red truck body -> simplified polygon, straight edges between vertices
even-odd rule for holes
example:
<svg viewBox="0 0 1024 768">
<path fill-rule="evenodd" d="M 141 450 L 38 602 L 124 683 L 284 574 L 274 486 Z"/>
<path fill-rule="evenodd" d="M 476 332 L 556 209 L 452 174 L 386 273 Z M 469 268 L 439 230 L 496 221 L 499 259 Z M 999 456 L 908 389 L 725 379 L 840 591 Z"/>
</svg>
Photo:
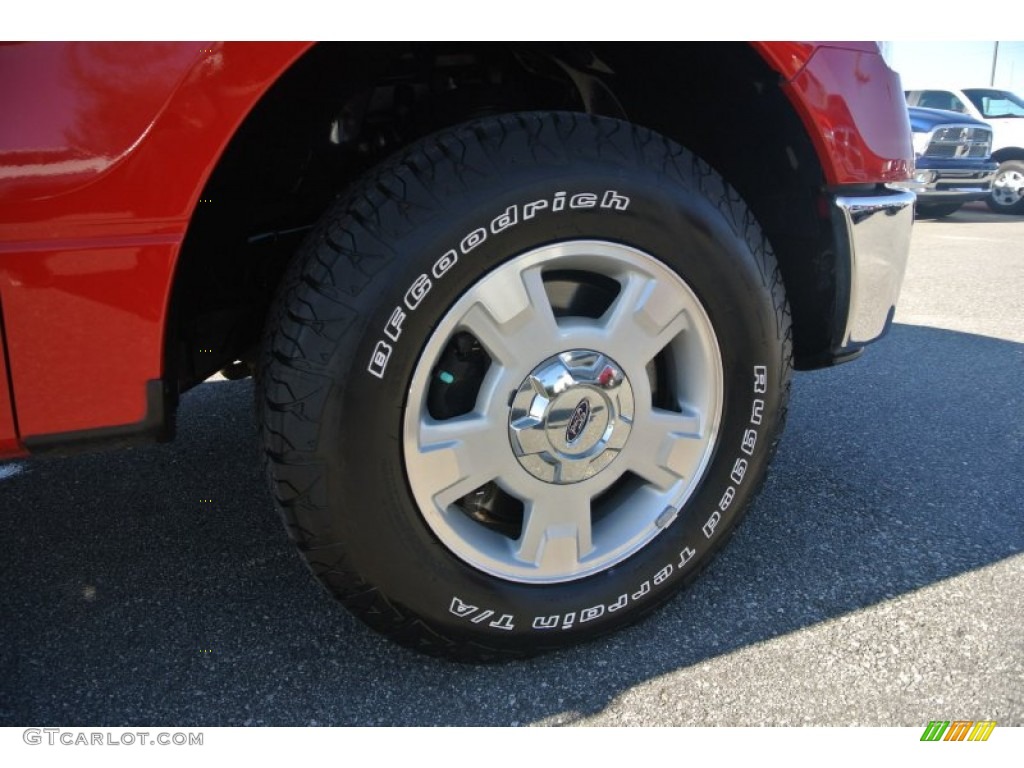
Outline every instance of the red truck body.
<svg viewBox="0 0 1024 768">
<path fill-rule="evenodd" d="M 113 43 L 25 43 L 0 46 L 0 100 L 6 116 L 0 123 L 0 379 L 0 457 L 14 457 L 39 449 L 143 430 L 160 404 L 170 302 L 179 252 L 207 180 L 235 132 L 271 86 L 311 47 L 306 43 L 187 43 L 147 44 Z M 804 122 L 830 185 L 873 184 L 906 179 L 912 155 L 906 128 L 898 123 L 903 110 L 898 81 L 883 63 L 874 44 L 755 43 L 754 47 L 784 81 L 783 89 Z"/>
<path fill-rule="evenodd" d="M 147 382 L 159 380 L 163 374 L 164 333 L 177 256 L 202 187 L 237 126 L 270 85 L 307 48 L 308 44 L 213 44 L 38 43 L 0 47 L 0 104 L 25 106 L 0 129 L 0 304 L 3 314 L 3 345 L 9 365 L 0 406 L 0 456 L 23 453 L 26 439 L 136 425 L 147 417 Z M 10 413 L 12 401 L 17 409 L 17 434 Z"/>
</svg>

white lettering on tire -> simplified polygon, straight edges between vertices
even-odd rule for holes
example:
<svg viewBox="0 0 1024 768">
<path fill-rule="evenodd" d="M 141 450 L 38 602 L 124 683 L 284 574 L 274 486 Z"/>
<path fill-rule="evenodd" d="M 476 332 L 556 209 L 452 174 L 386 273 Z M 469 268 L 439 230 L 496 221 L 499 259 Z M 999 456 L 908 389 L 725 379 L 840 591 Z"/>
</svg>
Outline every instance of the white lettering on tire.
<svg viewBox="0 0 1024 768">
<path fill-rule="evenodd" d="M 643 581 L 635 591 L 622 593 L 611 603 L 600 603 L 577 612 L 537 616 L 532 619 L 531 626 L 534 630 L 567 629 L 596 620 L 625 608 L 631 603 L 645 598 L 657 587 L 667 582 L 673 573 L 680 572 L 698 554 L 695 548 L 686 545 L 679 553 L 678 564 L 667 563 L 649 579 Z M 735 485 L 728 485 L 718 503 L 702 527 L 705 539 L 711 539 L 722 520 L 722 515 L 731 506 L 736 494 L 736 489 L 743 481 L 749 466 L 748 459 L 741 456 L 736 458 L 729 477 Z M 739 449 L 749 457 L 757 443 L 757 429 L 746 428 Z M 764 393 L 767 388 L 767 366 L 754 366 L 754 393 Z M 480 608 L 466 604 L 457 598 L 453 598 L 451 612 L 464 618 L 472 615 Z M 750 423 L 753 427 L 758 427 L 763 419 L 764 401 L 758 398 L 753 401 Z M 505 613 L 498 622 L 492 622 L 488 625 L 500 629 L 513 629 L 512 616 Z M 489 618 L 495 612 L 487 610 L 485 618 Z M 475 623 L 481 623 L 481 619 L 470 619 Z"/>
<path fill-rule="evenodd" d="M 435 261 L 431 269 L 433 280 L 440 280 L 452 270 L 459 261 L 459 253 L 465 256 L 486 241 L 488 237 L 502 233 L 524 221 L 535 218 L 542 211 L 553 213 L 569 210 L 583 210 L 595 208 L 626 211 L 629 207 L 631 199 L 615 190 L 609 189 L 600 194 L 593 192 L 580 192 L 567 199 L 567 191 L 556 192 L 551 200 L 539 199 L 522 205 L 512 204 L 491 220 L 488 227 L 478 227 L 467 234 L 460 240 L 457 248 L 451 248 Z M 404 304 L 410 313 L 416 310 L 433 287 L 433 281 L 425 274 L 418 275 L 404 294 Z M 379 340 L 374 348 L 367 370 L 373 376 L 383 379 L 392 348 L 389 343 Z M 382 331 L 391 342 L 398 342 L 407 314 L 398 306 Z"/>
</svg>

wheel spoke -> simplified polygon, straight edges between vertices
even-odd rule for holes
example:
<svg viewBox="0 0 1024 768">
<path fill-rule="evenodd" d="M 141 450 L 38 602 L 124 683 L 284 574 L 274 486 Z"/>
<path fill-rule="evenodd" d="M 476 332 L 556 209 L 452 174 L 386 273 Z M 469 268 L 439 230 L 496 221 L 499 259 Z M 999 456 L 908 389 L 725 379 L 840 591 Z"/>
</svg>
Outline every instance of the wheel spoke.
<svg viewBox="0 0 1024 768">
<path fill-rule="evenodd" d="M 558 574 L 569 574 L 577 571 L 580 562 L 593 550 L 590 498 L 578 491 L 573 490 L 565 493 L 551 493 L 531 501 L 526 506 L 523 532 L 517 543 L 516 556 L 518 560 L 536 565 L 543 573 Z"/>
<path fill-rule="evenodd" d="M 411 481 L 419 483 L 442 508 L 499 476 L 510 453 L 506 439 L 502 440 L 503 429 L 495 428 L 490 419 L 475 414 L 438 422 L 428 417 L 421 421 L 418 450 L 413 460 L 408 462 Z"/>
<path fill-rule="evenodd" d="M 476 301 L 459 324 L 476 337 L 492 357 L 505 367 L 527 367 L 538 361 L 538 345 L 553 342 L 558 338 L 559 330 L 549 299 L 545 290 L 540 269 L 533 268 L 520 271 L 500 272 L 490 277 L 475 289 L 473 296 Z"/>
<path fill-rule="evenodd" d="M 706 449 L 706 443 L 703 437 L 705 431 L 700 413 L 696 409 L 687 408 L 681 413 L 653 410 L 634 423 L 629 445 L 630 469 L 660 489 L 666 490 L 679 481 L 693 478 Z"/>
<path fill-rule="evenodd" d="M 690 326 L 685 306 L 680 301 L 679 293 L 663 283 L 645 275 L 631 274 L 626 281 L 619 295 L 605 314 L 604 325 L 605 333 L 617 350 L 627 350 L 638 364 L 645 364 L 655 357 L 674 338 Z"/>
</svg>

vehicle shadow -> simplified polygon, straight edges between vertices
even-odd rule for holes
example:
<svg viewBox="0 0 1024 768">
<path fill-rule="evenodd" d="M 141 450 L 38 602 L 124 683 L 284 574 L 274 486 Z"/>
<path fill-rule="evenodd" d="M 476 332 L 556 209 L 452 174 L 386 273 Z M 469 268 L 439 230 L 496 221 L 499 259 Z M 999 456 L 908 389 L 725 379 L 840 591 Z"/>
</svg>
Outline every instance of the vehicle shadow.
<svg viewBox="0 0 1024 768">
<path fill-rule="evenodd" d="M 254 433 L 250 382 L 206 384 L 183 399 L 176 444 L 34 462 L 0 482 L 0 725 L 500 725 L 572 721 L 601 711 L 633 687 L 660 676 L 869 606 L 1024 552 L 1024 530 L 1020 513 L 1024 435 L 1021 378 L 1024 344 L 917 326 L 899 325 L 856 364 L 797 376 L 789 424 L 766 487 L 732 542 L 697 583 L 650 619 L 605 639 L 524 662 L 492 666 L 459 665 L 426 658 L 394 646 L 361 626 L 316 586 L 291 549 L 265 491 Z"/>
<path fill-rule="evenodd" d="M 992 212 L 984 202 L 974 202 L 966 204 L 952 214 L 939 218 L 915 217 L 915 224 L 923 223 L 940 224 L 973 223 L 982 223 L 987 224 L 1000 223 L 1011 224 L 1024 222 L 1024 217 L 1017 215 L 1009 215 Z"/>
</svg>

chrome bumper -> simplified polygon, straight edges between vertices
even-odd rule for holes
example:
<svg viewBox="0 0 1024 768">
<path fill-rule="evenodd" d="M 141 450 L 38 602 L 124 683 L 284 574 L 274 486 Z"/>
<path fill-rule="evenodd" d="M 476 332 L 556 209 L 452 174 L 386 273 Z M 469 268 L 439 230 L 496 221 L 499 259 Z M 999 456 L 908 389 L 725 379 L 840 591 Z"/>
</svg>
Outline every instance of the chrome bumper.
<svg viewBox="0 0 1024 768">
<path fill-rule="evenodd" d="M 847 349 L 875 340 L 885 333 L 891 323 L 903 278 L 910 245 L 910 237 L 913 221 L 915 196 L 912 191 L 889 189 L 884 194 L 867 196 L 838 195 L 834 198 L 833 215 L 840 255 L 840 268 L 848 267 L 849 288 L 842 348 Z M 843 312 L 841 297 L 836 311 Z"/>
<path fill-rule="evenodd" d="M 919 200 L 928 202 L 967 201 L 973 199 L 983 200 L 990 194 L 992 182 L 999 167 L 993 162 L 989 167 L 967 170 L 962 169 L 930 168 L 920 169 L 918 173 L 922 178 L 893 185 L 896 187 L 915 192 Z"/>
</svg>

